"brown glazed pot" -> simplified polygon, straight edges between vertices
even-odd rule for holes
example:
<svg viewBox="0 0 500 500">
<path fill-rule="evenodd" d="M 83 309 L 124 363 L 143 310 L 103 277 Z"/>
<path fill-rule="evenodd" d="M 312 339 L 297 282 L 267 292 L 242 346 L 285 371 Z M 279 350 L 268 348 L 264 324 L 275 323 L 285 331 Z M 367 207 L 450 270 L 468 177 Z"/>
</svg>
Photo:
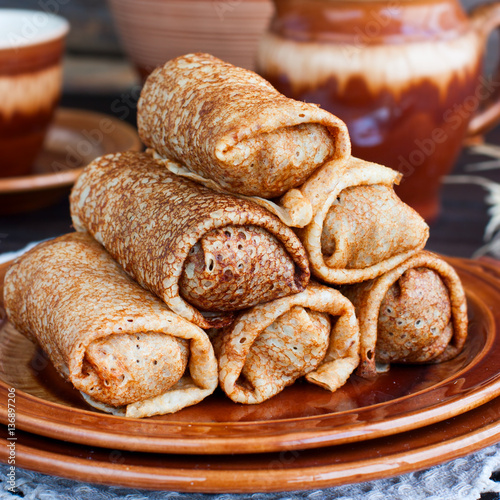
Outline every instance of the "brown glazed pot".
<svg viewBox="0 0 500 500">
<path fill-rule="evenodd" d="M 500 115 L 500 105 L 496 102 L 500 81 L 481 75 L 485 45 L 490 32 L 500 24 L 500 3 L 482 6 L 467 16 L 458 0 L 275 0 L 276 12 L 269 29 L 260 43 L 257 70 L 279 90 L 289 97 L 316 103 L 343 119 L 348 126 L 355 156 L 389 166 L 403 172 L 404 178 L 397 190 L 401 198 L 416 209 L 427 219 L 432 219 L 438 214 L 440 178 L 450 171 L 468 134 L 478 134 L 495 122 Z"/>
</svg>

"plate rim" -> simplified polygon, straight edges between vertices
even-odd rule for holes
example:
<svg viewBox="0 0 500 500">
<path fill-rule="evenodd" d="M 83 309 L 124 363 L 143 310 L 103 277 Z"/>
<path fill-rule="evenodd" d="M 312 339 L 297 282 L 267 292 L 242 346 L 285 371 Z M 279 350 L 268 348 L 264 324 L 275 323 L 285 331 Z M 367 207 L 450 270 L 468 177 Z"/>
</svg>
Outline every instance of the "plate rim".
<svg viewBox="0 0 500 500">
<path fill-rule="evenodd" d="M 405 438 L 410 450 L 384 454 L 368 454 L 368 458 L 347 463 L 337 462 L 334 457 L 340 456 L 337 445 L 321 450 L 331 456 L 331 463 L 293 468 L 293 461 L 284 460 L 282 468 L 229 468 L 225 470 L 197 467 L 170 467 L 163 465 L 153 467 L 130 465 L 122 466 L 115 451 L 108 449 L 108 461 L 103 461 L 94 456 L 90 459 L 48 451 L 43 447 L 22 444 L 22 435 L 16 443 L 16 465 L 37 472 L 64 477 L 69 479 L 113 486 L 176 491 L 190 493 L 239 493 L 278 492 L 324 488 L 388 478 L 420 470 L 462 457 L 497 443 L 500 432 L 500 420 L 486 422 L 477 416 L 471 424 L 471 415 L 483 409 L 477 407 L 471 411 L 432 425 L 430 430 L 456 428 L 462 431 L 461 435 L 441 440 L 436 444 L 411 447 L 412 440 L 418 442 L 419 434 L 430 428 L 418 429 L 394 437 Z M 0 437 L 0 462 L 8 463 L 8 441 Z M 495 414 L 500 410 L 500 397 L 485 404 L 495 407 Z M 231 461 L 246 463 L 246 455 L 230 457 Z M 276 454 L 265 454 L 258 457 L 265 464 L 266 459 L 275 459 Z M 71 447 L 72 443 L 56 443 Z M 50 438 L 41 438 L 53 442 L 57 441 Z M 463 422 L 464 418 L 468 423 L 467 429 Z M 216 457 L 206 456 L 207 461 Z M 92 450 L 92 446 L 86 446 L 86 450 Z M 141 457 L 149 453 L 139 453 Z"/>
<path fill-rule="evenodd" d="M 497 372 L 486 387 L 471 389 L 460 399 L 433 405 L 424 411 L 411 411 L 383 421 L 377 421 L 367 424 L 362 422 L 346 425 L 343 429 L 345 436 L 339 439 L 337 431 L 329 427 L 323 430 L 305 428 L 299 431 L 283 434 L 284 430 L 278 427 L 268 435 L 259 435 L 258 441 L 253 433 L 251 441 L 248 434 L 228 436 L 207 435 L 206 429 L 252 427 L 254 431 L 267 425 L 286 424 L 290 422 L 313 422 L 336 413 L 266 421 L 226 422 L 195 422 L 151 420 L 152 424 L 172 433 L 152 436 L 141 434 L 135 435 L 125 434 L 126 431 L 112 432 L 86 428 L 75 429 L 75 425 L 67 423 L 64 418 L 54 421 L 33 412 L 41 405 L 63 415 L 68 412 L 82 414 L 88 419 L 105 419 L 111 423 L 114 419 L 126 424 L 135 423 L 140 427 L 149 419 L 128 419 L 63 405 L 43 399 L 20 390 L 16 392 L 16 399 L 20 397 L 21 407 L 26 401 L 27 413 L 18 412 L 16 418 L 17 428 L 52 438 L 104 447 L 111 445 L 118 449 L 148 452 L 190 454 L 258 453 L 324 447 L 373 439 L 407 431 L 442 421 L 483 405 L 500 394 L 500 372 Z M 468 364 L 453 375 L 425 389 L 385 402 L 362 408 L 372 408 L 392 404 L 430 392 L 447 384 L 479 361 Z M 454 258 L 448 260 L 456 265 L 458 273 L 476 274 L 460 266 L 465 262 L 478 264 L 483 273 L 493 264 Z M 0 422 L 7 423 L 7 409 L 3 403 L 8 389 L 8 384 L 0 379 Z M 494 267 L 488 275 L 492 285 L 500 292 L 500 271 Z M 179 427 L 190 428 L 189 438 L 185 433 L 181 438 L 173 436 L 172 430 Z M 341 413 L 359 412 L 360 408 L 356 408 Z M 498 336 L 496 327 L 493 336 L 492 342 Z M 6 269 L 8 262 L 0 267 Z M 441 412 L 443 407 L 449 410 Z"/>
</svg>

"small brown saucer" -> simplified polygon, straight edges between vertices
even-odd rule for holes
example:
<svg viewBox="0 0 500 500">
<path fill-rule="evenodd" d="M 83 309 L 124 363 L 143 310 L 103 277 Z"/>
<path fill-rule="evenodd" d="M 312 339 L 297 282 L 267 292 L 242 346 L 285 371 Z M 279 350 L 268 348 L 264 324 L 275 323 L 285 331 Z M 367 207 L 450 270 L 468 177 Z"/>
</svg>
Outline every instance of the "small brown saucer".
<svg viewBox="0 0 500 500">
<path fill-rule="evenodd" d="M 106 154 L 129 150 L 138 151 L 142 149 L 140 140 L 134 127 L 114 117 L 91 111 L 61 108 L 57 112 L 53 123 L 47 135 L 43 149 L 35 163 L 32 174 L 19 177 L 0 178 L 0 214 L 10 214 L 35 210 L 54 203 L 67 194 L 84 166 L 97 157 Z"/>
</svg>

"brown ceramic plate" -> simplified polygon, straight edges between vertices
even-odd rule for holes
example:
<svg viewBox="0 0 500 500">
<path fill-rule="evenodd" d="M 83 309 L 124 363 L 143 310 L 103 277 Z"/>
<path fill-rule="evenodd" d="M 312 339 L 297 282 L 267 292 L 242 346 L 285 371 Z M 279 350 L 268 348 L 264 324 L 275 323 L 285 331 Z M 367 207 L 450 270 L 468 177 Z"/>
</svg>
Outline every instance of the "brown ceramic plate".
<svg viewBox="0 0 500 500">
<path fill-rule="evenodd" d="M 174 455 L 124 451 L 74 444 L 34 435 L 19 430 L 15 431 L 15 465 L 47 474 L 88 482 L 136 488 L 190 492 L 217 493 L 251 493 L 324 488 L 400 475 L 433 466 L 468 454 L 498 442 L 500 434 L 500 397 L 480 407 L 445 421 L 400 434 L 372 440 L 311 450 L 285 450 L 275 453 L 232 456 Z M 8 440 L 0 438 L 0 461 L 6 463 L 9 455 Z"/>
<path fill-rule="evenodd" d="M 132 451 L 193 454 L 253 453 L 298 450 L 365 441 L 415 429 L 448 419 L 484 404 L 500 394 L 500 278 L 500 270 L 489 264 L 454 258 L 453 263 L 459 272 L 467 292 L 469 308 L 470 332 L 464 351 L 452 361 L 435 365 L 409 366 L 393 366 L 389 372 L 370 382 L 353 376 L 344 387 L 333 394 L 316 386 L 304 382 L 294 384 L 272 399 L 259 405 L 234 404 L 219 391 L 199 404 L 174 414 L 138 420 L 112 416 L 91 410 L 69 384 L 63 382 L 43 355 L 6 321 L 0 328 L 0 422 L 7 423 L 7 396 L 9 387 L 16 387 L 16 428 L 36 434 L 83 444 Z"/>
<path fill-rule="evenodd" d="M 33 210 L 52 204 L 69 192 L 69 188 L 75 181 L 84 166 L 97 157 L 105 154 L 129 150 L 140 151 L 142 146 L 136 131 L 132 126 L 114 117 L 91 111 L 61 108 L 57 110 L 53 123 L 47 134 L 43 150 L 37 159 L 30 175 L 18 177 L 0 178 L 0 214 L 14 213 Z"/>
</svg>

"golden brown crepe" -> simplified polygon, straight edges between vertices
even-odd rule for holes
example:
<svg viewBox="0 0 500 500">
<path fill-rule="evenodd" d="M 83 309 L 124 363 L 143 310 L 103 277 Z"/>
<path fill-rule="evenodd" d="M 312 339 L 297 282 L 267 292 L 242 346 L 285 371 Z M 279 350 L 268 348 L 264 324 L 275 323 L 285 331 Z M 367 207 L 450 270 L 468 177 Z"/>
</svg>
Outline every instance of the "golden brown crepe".
<svg viewBox="0 0 500 500">
<path fill-rule="evenodd" d="M 361 346 L 361 361 L 357 373 L 367 378 L 375 377 L 377 372 L 386 371 L 390 363 L 436 363 L 451 359 L 462 350 L 467 334 L 467 311 L 465 294 L 459 278 L 453 268 L 443 260 L 428 251 L 422 251 L 407 260 L 378 278 L 359 284 L 342 287 L 342 292 L 354 303 L 360 324 Z"/>
<path fill-rule="evenodd" d="M 424 247 L 429 233 L 428 226 L 418 213 L 400 200 L 394 192 L 393 185 L 399 182 L 401 174 L 384 166 L 350 157 L 347 170 L 329 165 L 315 174 L 300 188 L 308 199 L 314 200 L 312 221 L 298 233 L 307 251 L 312 273 L 329 284 L 344 284 L 355 283 L 374 278 L 393 268 Z"/>
<path fill-rule="evenodd" d="M 344 384 L 359 362 L 359 329 L 353 305 L 335 289 L 312 283 L 304 291 L 298 294 L 256 306 L 241 314 L 232 326 L 211 334 L 219 363 L 219 378 L 222 389 L 235 403 L 255 404 L 267 400 L 305 374 L 307 380 L 333 392 Z"/>
<path fill-rule="evenodd" d="M 8 318 L 18 330 L 43 348 L 59 373 L 84 395 L 88 402 L 100 409 L 120 415 L 138 418 L 159 414 L 171 413 L 200 401 L 213 392 L 217 385 L 217 364 L 209 338 L 204 331 L 171 311 L 163 302 L 131 280 L 105 250 L 86 233 L 73 233 L 42 243 L 15 261 L 5 277 L 4 300 Z"/>
<path fill-rule="evenodd" d="M 215 192 L 205 187 L 173 174 L 144 153 L 122 153 L 102 157 L 92 162 L 77 180 L 71 195 L 71 210 L 74 227 L 79 231 L 88 230 L 139 283 L 159 296 L 173 311 L 203 328 L 222 326 L 233 320 L 233 311 L 302 291 L 309 280 L 308 263 L 304 248 L 293 231 L 265 209 L 249 201 Z"/>
<path fill-rule="evenodd" d="M 181 56 L 156 69 L 147 79 L 138 102 L 138 127 L 141 138 L 157 158 L 175 160 L 179 164 L 166 162 L 165 166 L 178 175 L 185 175 L 212 188 L 241 195 L 272 199 L 283 195 L 289 190 L 300 185 L 316 170 L 329 161 L 344 165 L 350 154 L 350 141 L 346 126 L 340 119 L 315 105 L 293 100 L 282 95 L 270 83 L 251 71 L 228 64 L 210 55 L 198 53 Z M 287 205 L 283 211 L 285 217 L 300 220 L 311 216 L 309 211 L 298 215 L 302 208 Z M 295 213 L 287 215 L 288 208 Z"/>
</svg>

